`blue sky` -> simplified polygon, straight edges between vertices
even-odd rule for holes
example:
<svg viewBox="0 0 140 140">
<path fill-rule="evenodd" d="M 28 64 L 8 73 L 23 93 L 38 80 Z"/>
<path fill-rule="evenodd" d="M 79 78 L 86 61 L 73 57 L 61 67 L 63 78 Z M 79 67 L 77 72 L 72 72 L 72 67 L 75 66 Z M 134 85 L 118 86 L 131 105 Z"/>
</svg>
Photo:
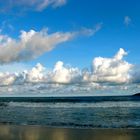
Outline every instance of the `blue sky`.
<svg viewBox="0 0 140 140">
<path fill-rule="evenodd" d="M 72 31 L 79 30 L 84 27 L 89 28 L 93 28 L 97 23 L 102 23 L 102 27 L 95 35 L 91 36 L 78 37 L 70 41 L 60 44 L 56 48 L 49 52 L 47 52 L 37 58 L 37 59 L 26 62 L 26 64 L 34 65 L 37 61 L 41 63 L 48 67 L 52 67 L 56 61 L 60 60 L 66 63 L 83 68 L 91 65 L 92 59 L 98 56 L 109 57 L 115 54 L 119 48 L 123 48 L 130 53 L 125 59 L 132 63 L 138 64 L 140 60 L 139 55 L 139 48 L 140 18 L 140 11 L 139 7 L 140 3 L 138 0 L 129 0 L 125 1 L 117 0 L 114 1 L 110 0 L 80 0 L 80 2 L 73 0 L 68 0 L 65 4 L 59 7 L 52 7 L 51 5 L 44 8 L 43 10 L 39 11 L 34 10 L 33 7 L 22 10 L 21 6 L 12 9 L 12 8 L 0 13 L 0 17 L 2 32 L 0 33 L 6 34 L 13 38 L 17 38 L 19 34 L 20 30 L 28 31 L 32 29 L 39 32 L 43 28 L 48 28 L 50 33 L 52 32 L 63 31 L 71 32 Z M 127 26 L 124 22 L 124 19 L 127 15 L 131 20 Z M 6 6 L 1 1 L 1 5 L 4 5 L 3 10 Z"/>
</svg>

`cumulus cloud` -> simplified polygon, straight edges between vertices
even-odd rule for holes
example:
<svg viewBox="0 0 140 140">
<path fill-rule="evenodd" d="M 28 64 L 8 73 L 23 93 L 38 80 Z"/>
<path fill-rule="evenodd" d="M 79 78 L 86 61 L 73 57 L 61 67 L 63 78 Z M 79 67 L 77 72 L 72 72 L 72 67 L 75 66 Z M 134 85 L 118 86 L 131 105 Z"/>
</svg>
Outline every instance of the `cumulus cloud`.
<svg viewBox="0 0 140 140">
<path fill-rule="evenodd" d="M 132 64 L 130 64 L 124 60 L 123 59 L 124 56 L 127 55 L 127 52 L 123 51 L 125 50 L 121 48 L 120 49 L 117 53 L 113 58 L 108 58 L 98 57 L 93 60 L 93 74 L 91 78 L 93 81 L 98 82 L 104 82 L 121 83 L 125 83 L 129 82 L 130 78 L 131 78 L 130 73 L 130 72 L 132 68 Z"/>
<path fill-rule="evenodd" d="M 124 49 L 120 48 L 120 50 L 111 58 L 97 57 L 93 59 L 93 70 L 86 69 L 82 70 L 77 68 L 66 65 L 61 61 L 56 62 L 53 69 L 48 72 L 47 67 L 45 67 L 39 63 L 32 68 L 21 72 L 10 73 L 6 72 L 0 72 L 0 96 L 6 96 L 10 95 L 19 96 L 57 96 L 61 95 L 65 96 L 70 95 L 70 96 L 79 95 L 99 95 L 97 96 L 104 95 L 126 95 L 135 93 L 139 92 L 140 88 L 139 84 L 140 80 L 140 69 L 125 61 L 124 56 L 128 54 Z"/>
<path fill-rule="evenodd" d="M 58 7 L 62 6 L 62 5 L 66 4 L 67 0 L 5 0 L 7 1 L 0 0 L 0 3 L 1 7 L 0 5 L 1 10 L 0 11 L 2 12 L 13 11 L 15 9 L 20 11 L 24 11 L 22 10 L 26 11 L 30 10 L 35 11 L 41 11 L 45 9 L 50 6 L 55 8 Z"/>
<path fill-rule="evenodd" d="M 24 76 L 25 74 L 24 78 L 25 76 L 25 81 L 28 82 L 43 82 L 45 79 L 44 73 L 43 73 L 45 69 L 45 67 L 44 67 L 39 63 L 29 71 L 24 71 Z"/>
<path fill-rule="evenodd" d="M 43 29 L 43 30 L 36 32 L 38 31 L 31 30 L 28 32 L 22 30 L 20 35 L 17 40 L 6 35 L 0 35 L 0 63 L 3 64 L 7 63 L 16 62 L 26 61 L 34 59 L 38 57 L 44 53 L 50 51 L 55 48 L 58 44 L 69 41 L 70 40 L 78 36 L 82 35 L 91 36 L 89 35 L 93 35 L 101 28 L 98 24 L 98 26 L 94 26 L 96 27 L 92 29 L 85 28 L 78 31 L 70 32 L 57 32 L 50 34 L 49 34 L 47 29 Z"/>
<path fill-rule="evenodd" d="M 124 23 L 127 27 L 131 22 L 132 21 L 131 18 L 129 16 L 125 16 L 124 19 Z"/>
<path fill-rule="evenodd" d="M 0 73 L 0 85 L 4 85 L 3 86 L 7 85 L 16 84 L 33 83 L 57 83 L 62 84 L 77 83 L 81 81 L 82 79 L 81 71 L 77 68 L 74 68 L 69 66 L 65 66 L 63 62 L 62 61 L 58 61 L 55 65 L 52 71 L 46 72 L 45 71 L 46 68 L 39 63 L 34 67 L 30 70 L 26 70 L 22 72 L 16 73 Z"/>
<path fill-rule="evenodd" d="M 37 64 L 36 65 L 36 66 L 29 70 L 25 70 L 21 72 L 10 73 L 8 72 L 1 72 L 0 75 L 0 86 L 4 86 L 16 84 L 17 86 L 17 84 L 32 83 L 47 82 L 45 72 L 44 74 L 45 68 L 46 67 L 44 67 L 39 63 Z"/>
<path fill-rule="evenodd" d="M 79 82 L 81 78 L 80 70 L 78 68 L 66 67 L 65 67 L 63 62 L 62 61 L 58 61 L 55 65 L 55 66 L 51 74 L 50 75 L 50 80 L 51 82 L 60 83 L 72 83 Z"/>
<path fill-rule="evenodd" d="M 47 68 L 46 68 L 39 63 L 34 67 L 31 69 L 22 72 L 10 73 L 6 72 L 1 72 L 0 75 L 0 84 L 1 86 L 14 85 L 29 83 L 46 83 L 46 87 L 49 84 L 75 84 L 73 85 L 80 84 L 82 87 L 82 84 L 87 85 L 93 87 L 97 89 L 105 89 L 111 85 L 125 85 L 123 86 L 125 87 L 121 86 L 121 89 L 125 89 L 126 85 L 123 84 L 126 84 L 135 83 L 140 81 L 138 77 L 140 75 L 140 71 L 134 71 L 134 66 L 123 59 L 126 54 L 127 56 L 127 52 L 124 49 L 120 48 L 118 52 L 111 58 L 97 57 L 93 59 L 93 70 L 89 70 L 88 68 L 83 70 L 78 69 L 77 67 L 73 67 L 66 65 L 61 61 L 56 62 L 56 63 L 53 69 L 47 72 Z"/>
</svg>

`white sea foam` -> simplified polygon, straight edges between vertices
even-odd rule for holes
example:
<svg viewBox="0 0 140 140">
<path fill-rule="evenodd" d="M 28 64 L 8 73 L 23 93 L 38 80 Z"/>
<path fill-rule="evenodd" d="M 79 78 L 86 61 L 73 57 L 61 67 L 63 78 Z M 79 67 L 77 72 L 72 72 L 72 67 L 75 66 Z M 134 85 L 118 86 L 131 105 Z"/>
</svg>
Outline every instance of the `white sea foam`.
<svg viewBox="0 0 140 140">
<path fill-rule="evenodd" d="M 118 102 L 110 101 L 104 101 L 104 102 L 88 103 L 39 103 L 23 102 L 12 102 L 8 103 L 8 106 L 13 107 L 25 107 L 29 108 L 27 107 L 32 108 L 32 107 L 35 108 L 105 108 L 118 107 L 122 108 L 122 107 L 126 108 L 137 107 L 135 108 L 140 107 L 140 102 L 130 101 L 116 101 Z"/>
</svg>

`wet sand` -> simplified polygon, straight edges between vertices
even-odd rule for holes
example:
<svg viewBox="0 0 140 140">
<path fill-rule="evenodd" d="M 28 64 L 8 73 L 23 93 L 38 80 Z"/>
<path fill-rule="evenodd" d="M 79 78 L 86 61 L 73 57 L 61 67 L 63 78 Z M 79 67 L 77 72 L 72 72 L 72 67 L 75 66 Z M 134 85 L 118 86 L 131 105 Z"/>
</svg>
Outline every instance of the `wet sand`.
<svg viewBox="0 0 140 140">
<path fill-rule="evenodd" d="M 64 128 L 50 128 L 43 126 L 30 126 L 26 125 L 26 126 L 4 125 L 0 125 L 0 140 L 140 140 L 140 129 L 82 129 Z"/>
</svg>

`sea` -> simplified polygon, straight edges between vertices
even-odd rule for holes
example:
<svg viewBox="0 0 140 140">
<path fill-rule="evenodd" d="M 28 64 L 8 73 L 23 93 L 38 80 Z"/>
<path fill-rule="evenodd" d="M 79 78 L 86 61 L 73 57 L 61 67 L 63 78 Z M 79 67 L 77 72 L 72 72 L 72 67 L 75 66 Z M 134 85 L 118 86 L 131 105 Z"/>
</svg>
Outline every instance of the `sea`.
<svg viewBox="0 0 140 140">
<path fill-rule="evenodd" d="M 140 128 L 140 97 L 130 96 L 93 96 L 78 97 L 73 97 L 19 97 L 4 97 L 0 97 L 0 124 L 24 125 L 38 125 L 52 127 L 76 128 Z"/>
</svg>

